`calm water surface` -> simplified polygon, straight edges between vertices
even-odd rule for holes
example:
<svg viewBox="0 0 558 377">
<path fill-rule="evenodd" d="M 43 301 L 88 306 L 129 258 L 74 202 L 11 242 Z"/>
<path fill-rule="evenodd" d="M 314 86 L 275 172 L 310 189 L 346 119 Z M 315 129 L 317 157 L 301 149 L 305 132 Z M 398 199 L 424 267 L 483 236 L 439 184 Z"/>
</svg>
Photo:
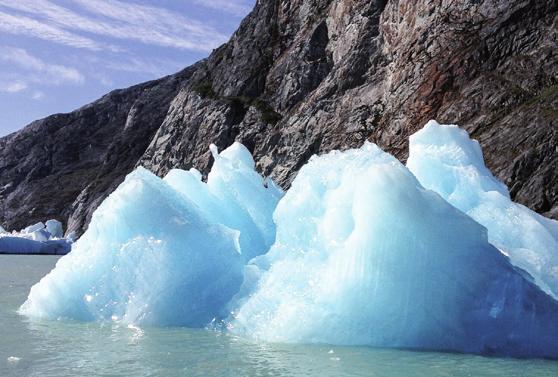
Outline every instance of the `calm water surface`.
<svg viewBox="0 0 558 377">
<path fill-rule="evenodd" d="M 12 256 L 0 255 L 0 377 L 39 376 L 43 377 L 86 376 L 294 376 L 340 377 L 345 376 L 392 376 L 396 377 L 415 376 L 558 376 L 558 362 L 543 360 L 523 360 L 487 358 L 477 356 L 350 347 L 261 344 L 208 331 L 179 328 L 131 328 L 107 324 L 52 321 L 31 321 L 15 313 L 27 296 L 29 288 L 53 267 L 59 257 L 51 256 Z"/>
</svg>

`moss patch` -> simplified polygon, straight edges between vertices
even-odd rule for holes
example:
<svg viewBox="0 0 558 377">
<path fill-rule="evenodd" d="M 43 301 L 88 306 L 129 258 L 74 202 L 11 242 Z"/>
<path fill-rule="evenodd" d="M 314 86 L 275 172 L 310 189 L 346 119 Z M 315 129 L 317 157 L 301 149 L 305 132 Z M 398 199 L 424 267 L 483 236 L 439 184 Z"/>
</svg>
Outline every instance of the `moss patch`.
<svg viewBox="0 0 558 377">
<path fill-rule="evenodd" d="M 541 103 L 543 103 L 554 98 L 556 96 L 558 96 L 558 84 L 555 84 L 544 89 L 537 95 L 534 96 L 525 101 L 521 106 L 523 108 L 532 106 Z"/>
<path fill-rule="evenodd" d="M 196 92 L 203 98 L 217 99 L 218 97 L 214 90 L 213 91 L 212 83 L 209 81 L 203 81 L 199 83 L 195 85 L 194 85 L 192 89 Z"/>
<path fill-rule="evenodd" d="M 219 97 L 230 102 L 232 106 L 239 106 L 248 107 L 252 106 L 260 112 L 262 119 L 265 123 L 275 125 L 282 118 L 281 114 L 277 113 L 267 102 L 259 98 L 255 98 L 244 96 L 226 96 L 224 97 Z"/>
<path fill-rule="evenodd" d="M 275 125 L 283 117 L 277 112 L 265 101 L 260 98 L 249 97 L 245 96 L 219 96 L 213 89 L 212 81 L 203 81 L 194 85 L 192 89 L 196 92 L 203 98 L 228 101 L 232 107 L 237 109 L 241 108 L 247 108 L 252 106 L 260 112 L 262 119 L 265 123 Z"/>
</svg>

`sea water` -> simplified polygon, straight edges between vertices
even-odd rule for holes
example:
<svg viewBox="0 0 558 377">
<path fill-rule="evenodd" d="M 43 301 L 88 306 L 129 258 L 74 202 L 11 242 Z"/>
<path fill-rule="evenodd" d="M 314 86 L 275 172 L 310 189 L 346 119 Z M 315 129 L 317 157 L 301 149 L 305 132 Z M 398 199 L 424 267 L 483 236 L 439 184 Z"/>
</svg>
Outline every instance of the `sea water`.
<svg viewBox="0 0 558 377">
<path fill-rule="evenodd" d="M 364 347 L 337 347 L 325 345 L 275 344 L 252 341 L 207 330 L 175 327 L 129 327 L 96 322 L 82 322 L 31 320 L 17 314 L 17 310 L 26 298 L 31 286 L 53 268 L 58 256 L 34 256 L 0 255 L 0 377 L 54 376 L 231 376 L 379 376 L 554 376 L 558 376 L 558 361 L 529 359 L 493 358 L 451 353 L 422 352 Z"/>
</svg>

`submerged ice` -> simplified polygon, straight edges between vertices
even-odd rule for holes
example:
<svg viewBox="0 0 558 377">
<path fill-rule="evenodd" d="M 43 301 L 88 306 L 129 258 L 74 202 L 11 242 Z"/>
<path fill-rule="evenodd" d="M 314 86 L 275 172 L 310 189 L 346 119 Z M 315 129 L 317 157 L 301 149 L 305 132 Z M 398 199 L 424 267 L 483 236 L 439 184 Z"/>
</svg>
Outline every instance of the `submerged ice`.
<svg viewBox="0 0 558 377">
<path fill-rule="evenodd" d="M 361 148 L 313 157 L 300 171 L 286 195 L 270 180 L 265 180 L 255 172 L 251 154 L 238 142 L 220 153 L 211 147 L 215 161 L 205 183 L 197 170 L 171 170 L 163 180 L 139 167 L 95 212 L 89 228 L 68 256 L 62 257 L 53 271 L 33 287 L 20 312 L 33 317 L 114 320 L 137 324 L 203 326 L 220 321 L 229 332 L 266 341 L 405 347 L 520 356 L 558 357 L 558 301 L 546 293 L 553 293 L 552 264 L 556 257 L 556 224 L 510 201 L 505 186 L 495 180 L 484 166 L 479 147 L 459 129 L 432 123 L 412 138 L 409 168 L 368 142 Z M 482 216 L 490 210 L 492 221 Z"/>
<path fill-rule="evenodd" d="M 213 319 L 222 317 L 224 306 L 238 290 L 242 282 L 243 266 L 250 257 L 266 252 L 275 239 L 275 228 L 271 220 L 273 210 L 282 193 L 272 182 L 266 182 L 253 170 L 254 164 L 249 152 L 240 144 L 236 143 L 220 154 L 212 147 L 215 161 L 206 183 L 201 181 L 201 174 L 195 170 L 186 171 L 172 170 L 163 180 L 142 168 L 135 170 L 101 205 L 94 214 L 88 230 L 76 243 L 71 253 L 59 261 L 54 270 L 32 288 L 28 299 L 20 309 L 22 313 L 35 317 L 115 320 L 138 324 L 179 325 L 201 327 Z"/>
</svg>

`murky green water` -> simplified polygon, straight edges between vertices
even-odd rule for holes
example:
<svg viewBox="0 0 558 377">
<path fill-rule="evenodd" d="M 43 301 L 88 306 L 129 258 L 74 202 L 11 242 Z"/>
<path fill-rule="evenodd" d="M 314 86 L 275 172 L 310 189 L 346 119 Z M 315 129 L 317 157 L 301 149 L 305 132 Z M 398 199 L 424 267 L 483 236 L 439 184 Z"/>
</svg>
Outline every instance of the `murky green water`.
<svg viewBox="0 0 558 377">
<path fill-rule="evenodd" d="M 29 288 L 53 267 L 58 257 L 48 256 L 12 256 L 0 255 L 0 376 L 39 376 L 43 377 L 86 376 L 313 376 L 321 377 L 364 376 L 542 376 L 558 377 L 558 362 L 545 360 L 523 360 L 487 358 L 477 356 L 350 347 L 261 344 L 208 331 L 179 328 L 152 328 L 138 329 L 105 324 L 52 321 L 31 321 L 17 314 L 16 310 L 26 298 Z"/>
</svg>

